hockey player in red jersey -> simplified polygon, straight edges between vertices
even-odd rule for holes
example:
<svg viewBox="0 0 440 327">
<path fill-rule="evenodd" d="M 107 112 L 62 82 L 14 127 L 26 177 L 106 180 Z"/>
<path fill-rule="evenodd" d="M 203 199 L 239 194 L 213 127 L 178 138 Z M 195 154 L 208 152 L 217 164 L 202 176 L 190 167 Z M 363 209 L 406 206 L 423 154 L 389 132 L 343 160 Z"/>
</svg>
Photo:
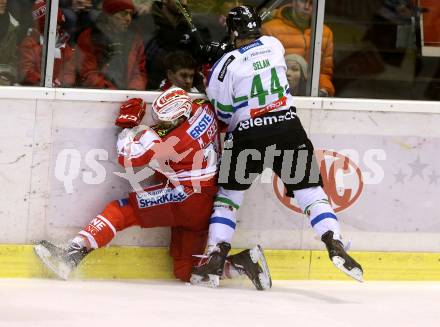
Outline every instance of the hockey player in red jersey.
<svg viewBox="0 0 440 327">
<path fill-rule="evenodd" d="M 145 113 L 146 104 L 139 98 L 129 100 L 121 106 L 119 115 L 114 124 L 124 128 L 120 133 L 117 140 L 118 160 L 130 173 L 133 169 L 148 166 L 153 175 L 154 184 L 149 178 L 147 186 L 137 180 L 137 174 L 126 174 L 133 188 L 128 197 L 112 202 L 69 242 L 66 249 L 58 247 L 47 241 L 42 241 L 35 246 L 35 252 L 45 265 L 62 279 L 67 279 L 70 273 L 91 250 L 107 245 L 117 233 L 131 226 L 139 226 L 144 228 L 171 226 L 170 256 L 173 260 L 173 270 L 175 277 L 183 281 L 189 281 L 192 267 L 198 260 L 194 255 L 202 253 L 206 245 L 208 225 L 217 188 L 218 161 L 220 149 L 218 127 L 213 107 L 208 101 L 199 99 L 192 101 L 186 92 L 179 88 L 171 88 L 160 95 L 152 105 L 151 114 L 154 126 L 139 125 Z M 253 281 L 258 290 L 262 286 L 255 283 L 260 275 L 271 280 L 261 247 L 257 246 L 250 250 L 245 250 L 235 255 L 229 256 L 225 266 L 225 276 L 232 277 L 245 274 Z"/>
</svg>

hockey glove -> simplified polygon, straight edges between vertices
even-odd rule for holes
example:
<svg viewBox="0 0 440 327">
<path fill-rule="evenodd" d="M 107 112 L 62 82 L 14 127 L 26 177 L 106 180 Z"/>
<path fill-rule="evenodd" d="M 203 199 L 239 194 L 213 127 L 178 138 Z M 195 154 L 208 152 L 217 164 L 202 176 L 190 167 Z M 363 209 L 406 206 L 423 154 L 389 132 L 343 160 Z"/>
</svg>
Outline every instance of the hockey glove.
<svg viewBox="0 0 440 327">
<path fill-rule="evenodd" d="M 115 122 L 115 125 L 124 128 L 132 128 L 139 125 L 142 119 L 145 114 L 146 104 L 141 98 L 133 98 L 128 100 L 120 106 L 120 111 L 118 116 Z"/>
<path fill-rule="evenodd" d="M 216 42 L 211 42 L 205 43 L 201 45 L 200 44 L 200 48 L 197 54 L 198 58 L 200 58 L 202 62 L 206 63 L 213 64 L 217 61 L 227 52 L 232 50 L 232 48 L 230 44 L 221 42 Z"/>
</svg>

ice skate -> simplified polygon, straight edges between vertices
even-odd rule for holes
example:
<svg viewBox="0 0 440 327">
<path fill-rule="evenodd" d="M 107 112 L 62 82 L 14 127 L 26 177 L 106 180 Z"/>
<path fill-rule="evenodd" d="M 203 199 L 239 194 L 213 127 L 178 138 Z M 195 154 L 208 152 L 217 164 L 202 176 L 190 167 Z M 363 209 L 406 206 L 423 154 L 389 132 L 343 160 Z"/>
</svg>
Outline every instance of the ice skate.
<svg viewBox="0 0 440 327">
<path fill-rule="evenodd" d="M 227 257 L 228 261 L 242 274 L 246 274 L 253 283 L 258 290 L 267 290 L 271 288 L 272 284 L 270 273 L 263 250 L 258 244 L 252 249 L 247 249 L 238 253 Z"/>
<path fill-rule="evenodd" d="M 328 231 L 320 238 L 325 244 L 328 251 L 330 260 L 332 261 L 335 266 L 349 276 L 363 283 L 363 271 L 361 266 L 351 257 L 347 253 L 341 241 L 333 238 L 333 231 Z"/>
<path fill-rule="evenodd" d="M 56 246 L 48 241 L 44 240 L 34 246 L 34 251 L 39 258 L 47 268 L 54 272 L 56 276 L 63 280 L 67 280 L 71 272 L 77 267 L 80 262 L 88 253 L 87 249 L 83 247 L 75 246 L 77 244 L 74 243 L 69 246 L 67 250 Z"/>
<path fill-rule="evenodd" d="M 227 255 L 231 248 L 230 243 L 222 242 L 208 249 L 207 255 L 203 257 L 200 261 L 198 265 L 192 268 L 192 275 L 190 280 L 191 284 L 195 285 L 199 285 L 211 287 L 215 288 L 219 286 L 219 280 L 223 273 L 224 266 L 226 259 Z"/>
</svg>

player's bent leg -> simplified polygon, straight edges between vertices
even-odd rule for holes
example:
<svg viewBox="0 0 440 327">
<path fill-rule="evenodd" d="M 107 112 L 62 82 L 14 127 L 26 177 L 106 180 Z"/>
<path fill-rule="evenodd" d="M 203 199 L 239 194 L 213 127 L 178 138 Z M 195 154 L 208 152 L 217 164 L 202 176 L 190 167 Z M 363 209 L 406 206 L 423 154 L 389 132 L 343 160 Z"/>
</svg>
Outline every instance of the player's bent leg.
<svg viewBox="0 0 440 327">
<path fill-rule="evenodd" d="M 74 269 L 79 265 L 86 255 L 94 249 L 107 245 L 115 236 L 116 232 L 138 223 L 137 219 L 131 207 L 126 199 L 110 202 L 101 214 L 95 218 L 69 242 L 66 248 L 56 246 L 48 241 L 45 240 L 38 243 L 34 248 L 35 253 L 47 268 L 48 267 L 58 278 L 66 280 Z"/>
<path fill-rule="evenodd" d="M 173 227 L 171 230 L 170 255 L 173 259 L 173 272 L 175 277 L 185 282 L 190 281 L 192 266 L 196 265 L 198 261 L 197 255 L 203 252 L 206 246 L 207 234 L 207 230 L 197 231 L 193 231 L 183 227 Z"/>
<path fill-rule="evenodd" d="M 330 230 L 334 232 L 335 237 L 340 237 L 340 226 L 336 216 L 328 200 L 328 198 L 321 186 L 316 186 L 294 191 L 294 196 L 304 214 L 309 217 L 310 223 L 316 234 L 320 237 L 326 232 Z"/>
<path fill-rule="evenodd" d="M 113 238 L 115 237 L 117 232 L 134 225 L 139 225 L 139 221 L 128 199 L 122 199 L 117 201 L 113 201 L 108 204 L 101 214 L 97 215 L 84 229 L 79 232 L 79 235 L 86 237 L 89 242 L 92 249 L 100 248 L 105 246 L 110 243 Z"/>
<path fill-rule="evenodd" d="M 225 265 L 224 273 L 226 278 L 233 278 L 235 272 L 237 272 L 241 275 L 245 274 L 254 284 L 257 290 L 269 290 L 272 286 L 272 282 L 270 273 L 264 253 L 263 249 L 258 244 L 253 248 L 244 250 L 236 254 L 228 256 Z"/>
<path fill-rule="evenodd" d="M 228 190 L 220 186 L 214 201 L 213 211 L 209 223 L 209 229 L 208 246 L 206 254 L 203 256 L 198 265 L 193 268 L 191 280 L 193 284 L 203 284 L 215 287 L 219 286 L 219 280 L 223 273 L 226 257 L 231 247 L 230 243 L 236 226 L 236 214 L 243 200 L 244 191 Z"/>
<path fill-rule="evenodd" d="M 361 266 L 350 256 L 347 253 L 342 242 L 340 231 L 340 226 L 336 216 L 328 200 L 328 198 L 321 186 L 318 186 L 294 191 L 294 195 L 300 207 L 309 218 L 311 225 L 315 232 L 325 244 L 328 251 L 330 259 L 336 267 L 351 277 L 359 281 L 363 280 L 363 271 Z"/>
</svg>

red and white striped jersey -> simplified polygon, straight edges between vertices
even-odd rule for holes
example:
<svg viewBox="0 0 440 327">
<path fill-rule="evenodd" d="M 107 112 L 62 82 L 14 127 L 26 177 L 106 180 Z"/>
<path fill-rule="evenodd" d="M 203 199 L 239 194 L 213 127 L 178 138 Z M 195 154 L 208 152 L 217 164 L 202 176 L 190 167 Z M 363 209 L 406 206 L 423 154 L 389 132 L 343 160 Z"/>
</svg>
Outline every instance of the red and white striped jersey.
<svg viewBox="0 0 440 327">
<path fill-rule="evenodd" d="M 118 156 L 119 163 L 124 166 L 138 167 L 147 165 L 155 170 L 156 176 L 168 179 L 175 185 L 194 187 L 212 186 L 216 185 L 220 147 L 218 125 L 214 110 L 209 101 L 199 99 L 193 101 L 190 118 L 160 138 L 160 131 L 155 130 L 155 127 L 139 126 L 132 129 L 125 129 L 120 133 L 117 144 Z"/>
</svg>

